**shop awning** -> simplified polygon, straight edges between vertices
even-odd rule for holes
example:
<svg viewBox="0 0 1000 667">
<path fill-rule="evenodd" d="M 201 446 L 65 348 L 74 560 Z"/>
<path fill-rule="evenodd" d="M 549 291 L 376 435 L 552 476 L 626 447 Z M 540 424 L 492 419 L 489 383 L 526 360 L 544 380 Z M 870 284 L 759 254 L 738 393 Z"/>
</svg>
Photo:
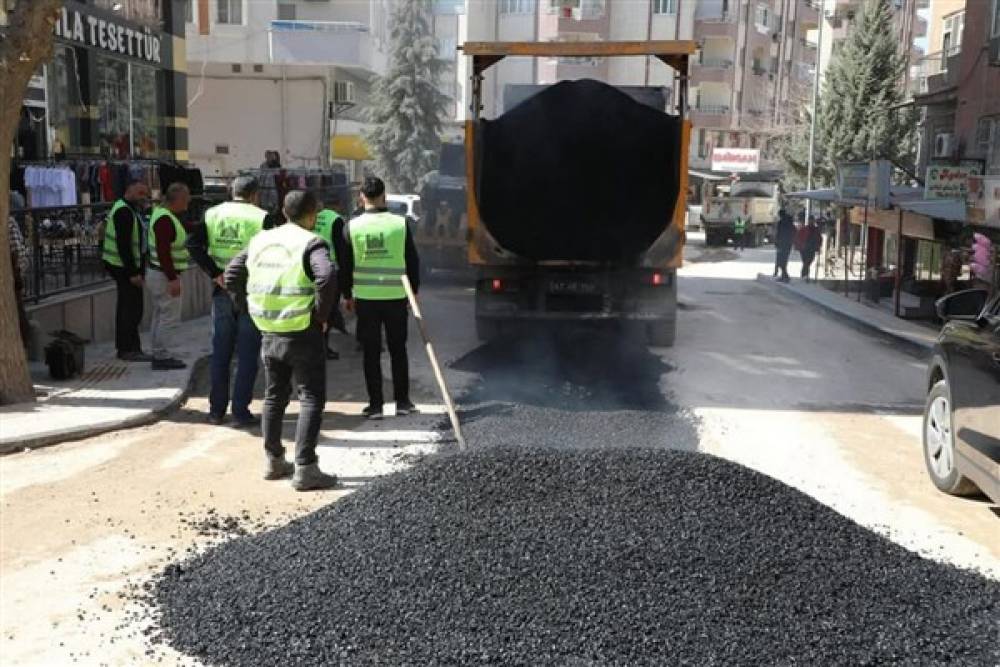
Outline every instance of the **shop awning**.
<svg viewBox="0 0 1000 667">
<path fill-rule="evenodd" d="M 373 159 L 366 142 L 360 135 L 338 135 L 333 136 L 331 144 L 331 154 L 333 159 L 354 160 L 364 161 Z"/>
<path fill-rule="evenodd" d="M 966 222 L 966 205 L 964 201 L 958 200 L 915 200 L 897 203 L 898 208 L 934 219 L 962 222 Z"/>
<path fill-rule="evenodd" d="M 826 202 L 833 202 L 837 201 L 837 194 L 835 189 L 821 189 L 800 191 L 786 194 L 786 197 Z"/>
</svg>

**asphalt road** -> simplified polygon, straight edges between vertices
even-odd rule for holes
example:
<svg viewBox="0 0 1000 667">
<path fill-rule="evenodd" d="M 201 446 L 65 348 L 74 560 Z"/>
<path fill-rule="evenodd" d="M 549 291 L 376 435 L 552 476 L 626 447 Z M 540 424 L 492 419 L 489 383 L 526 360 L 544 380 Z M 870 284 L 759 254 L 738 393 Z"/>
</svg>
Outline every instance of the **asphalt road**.
<svg viewBox="0 0 1000 667">
<path fill-rule="evenodd" d="M 858 331 L 754 280 L 758 271 L 770 274 L 773 250 L 706 249 L 694 235 L 680 282 L 681 313 L 676 347 L 652 349 L 610 330 L 575 330 L 556 334 L 524 333 L 482 345 L 474 338 L 472 290 L 462 285 L 427 285 L 422 296 L 426 318 L 461 409 L 467 437 L 473 447 L 516 444 L 581 448 L 636 445 L 703 451 L 731 459 L 792 485 L 861 524 L 931 558 L 988 571 L 1000 579 L 1000 546 L 995 539 L 1000 521 L 985 499 L 951 499 L 935 491 L 923 471 L 919 434 L 924 362 L 879 338 Z M 328 364 L 330 398 L 322 432 L 321 465 L 343 477 L 346 489 L 335 493 L 303 495 L 260 479 L 260 436 L 204 424 L 204 387 L 172 418 L 156 425 L 0 459 L 0 562 L 0 650 L 7 664 L 132 663 L 149 659 L 134 606 L 121 596 L 175 556 L 212 541 L 198 527 L 206 516 L 233 516 L 250 530 L 283 523 L 323 505 L 374 478 L 407 467 L 423 455 L 453 445 L 440 429 L 444 411 L 415 327 L 410 342 L 414 400 L 426 410 L 423 415 L 365 424 L 358 415 L 365 402 L 359 355 L 351 338 L 335 338 L 345 358 Z"/>
</svg>

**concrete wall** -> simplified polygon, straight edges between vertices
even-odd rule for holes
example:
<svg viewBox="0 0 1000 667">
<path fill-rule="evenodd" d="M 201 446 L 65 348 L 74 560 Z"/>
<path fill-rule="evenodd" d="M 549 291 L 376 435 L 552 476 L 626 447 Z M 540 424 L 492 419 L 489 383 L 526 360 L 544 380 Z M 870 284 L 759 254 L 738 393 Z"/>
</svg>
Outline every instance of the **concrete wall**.
<svg viewBox="0 0 1000 667">
<path fill-rule="evenodd" d="M 67 330 L 93 342 L 114 341 L 115 326 L 116 289 L 112 282 L 91 289 L 78 291 L 50 298 L 37 305 L 27 305 L 28 318 L 36 323 L 44 341 L 50 332 L 58 330 Z M 211 282 L 200 270 L 190 270 L 182 274 L 182 319 L 189 320 L 209 314 L 211 309 Z M 144 316 L 141 330 L 147 333 L 151 317 L 150 298 L 147 291 L 145 298 Z"/>
</svg>

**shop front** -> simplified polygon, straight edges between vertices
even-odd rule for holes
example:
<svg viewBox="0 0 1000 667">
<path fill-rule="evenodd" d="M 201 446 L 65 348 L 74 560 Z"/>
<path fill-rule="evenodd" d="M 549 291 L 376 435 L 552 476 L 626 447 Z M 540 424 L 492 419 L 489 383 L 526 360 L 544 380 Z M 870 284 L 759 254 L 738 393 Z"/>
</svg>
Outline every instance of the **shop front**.
<svg viewBox="0 0 1000 667">
<path fill-rule="evenodd" d="M 136 0 L 115 3 L 97 0 L 86 4 L 69 0 L 66 4 L 54 28 L 56 41 L 54 59 L 44 70 L 48 158 L 91 156 L 113 159 L 152 159 L 187 160 L 186 57 L 184 46 L 184 18 L 179 3 Z"/>
</svg>

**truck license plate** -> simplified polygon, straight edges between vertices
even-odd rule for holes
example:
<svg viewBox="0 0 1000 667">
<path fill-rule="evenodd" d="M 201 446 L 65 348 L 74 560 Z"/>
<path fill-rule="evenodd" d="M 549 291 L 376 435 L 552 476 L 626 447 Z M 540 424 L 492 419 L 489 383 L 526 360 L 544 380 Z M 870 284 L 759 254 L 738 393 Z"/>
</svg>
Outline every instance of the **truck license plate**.
<svg viewBox="0 0 1000 667">
<path fill-rule="evenodd" d="M 549 283 L 549 292 L 556 294 L 595 294 L 598 290 L 597 286 L 593 283 L 581 280 L 563 279 L 552 279 Z"/>
</svg>

